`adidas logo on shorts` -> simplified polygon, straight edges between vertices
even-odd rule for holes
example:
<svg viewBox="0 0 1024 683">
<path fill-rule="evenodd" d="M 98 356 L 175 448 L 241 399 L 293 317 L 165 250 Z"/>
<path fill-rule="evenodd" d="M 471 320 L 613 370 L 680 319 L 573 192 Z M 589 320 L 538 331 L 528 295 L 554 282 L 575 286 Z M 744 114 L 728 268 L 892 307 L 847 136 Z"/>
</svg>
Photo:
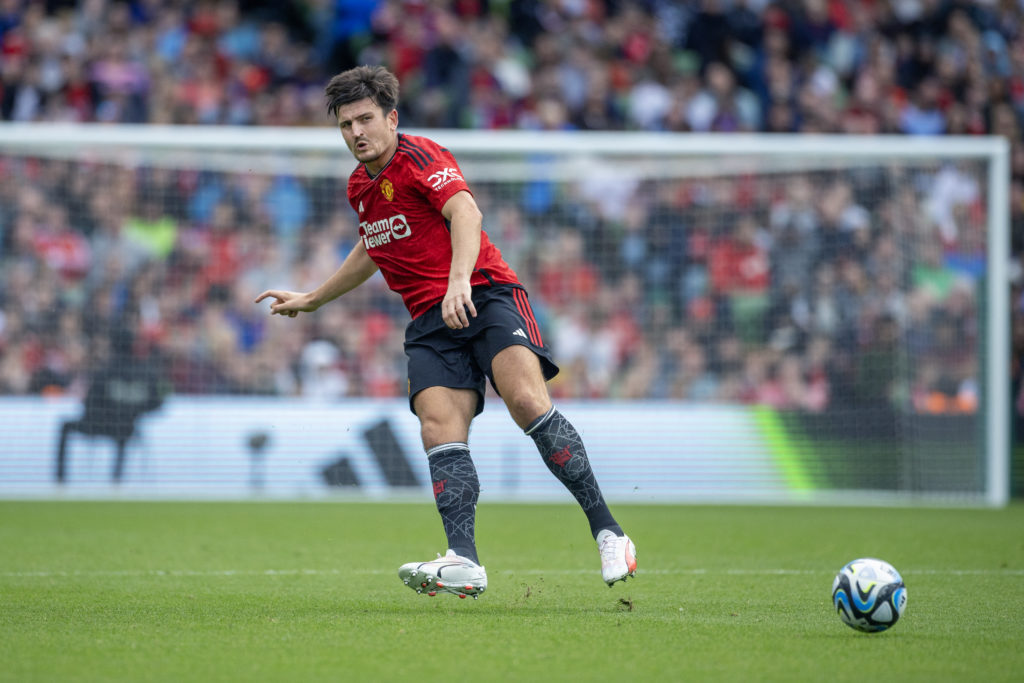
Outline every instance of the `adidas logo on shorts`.
<svg viewBox="0 0 1024 683">
<path fill-rule="evenodd" d="M 517 328 L 513 334 L 515 336 L 520 336 L 524 338 L 527 338 L 527 336 L 523 330 L 522 328 Z"/>
</svg>

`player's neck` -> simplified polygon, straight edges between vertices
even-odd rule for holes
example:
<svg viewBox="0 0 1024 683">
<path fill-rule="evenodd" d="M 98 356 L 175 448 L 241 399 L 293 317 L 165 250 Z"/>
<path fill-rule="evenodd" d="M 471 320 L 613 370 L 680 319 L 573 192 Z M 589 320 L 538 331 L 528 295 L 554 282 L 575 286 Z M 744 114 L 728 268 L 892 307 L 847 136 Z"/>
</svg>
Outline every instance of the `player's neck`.
<svg viewBox="0 0 1024 683">
<path fill-rule="evenodd" d="M 397 131 L 391 142 L 384 152 L 376 159 L 371 162 L 366 162 L 365 165 L 367 171 L 371 177 L 376 177 L 383 169 L 387 167 L 397 152 L 399 139 Z"/>
</svg>

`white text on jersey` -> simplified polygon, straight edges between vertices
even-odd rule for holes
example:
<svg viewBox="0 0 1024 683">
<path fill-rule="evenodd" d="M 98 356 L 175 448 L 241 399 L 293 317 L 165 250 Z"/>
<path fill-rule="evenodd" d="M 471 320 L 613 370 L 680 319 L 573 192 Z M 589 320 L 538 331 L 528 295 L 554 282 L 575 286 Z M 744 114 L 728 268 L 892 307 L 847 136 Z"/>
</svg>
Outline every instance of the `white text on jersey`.
<svg viewBox="0 0 1024 683">
<path fill-rule="evenodd" d="M 411 234 L 411 228 L 405 216 L 400 214 L 390 217 L 371 222 L 360 222 L 360 229 L 365 246 L 367 250 L 390 243 L 393 239 L 397 240 L 407 237 Z"/>
</svg>

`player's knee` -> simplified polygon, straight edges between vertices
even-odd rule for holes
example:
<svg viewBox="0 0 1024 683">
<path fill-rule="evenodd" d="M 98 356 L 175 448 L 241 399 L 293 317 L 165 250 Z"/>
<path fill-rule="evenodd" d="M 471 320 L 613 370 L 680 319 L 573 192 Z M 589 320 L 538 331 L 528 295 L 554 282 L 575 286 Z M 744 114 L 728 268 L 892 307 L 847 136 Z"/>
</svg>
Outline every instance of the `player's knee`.
<svg viewBox="0 0 1024 683">
<path fill-rule="evenodd" d="M 424 444 L 427 445 L 437 442 L 435 440 L 439 438 L 444 432 L 444 425 L 442 421 L 434 417 L 420 415 L 421 436 Z"/>
<path fill-rule="evenodd" d="M 466 430 L 462 425 L 461 420 L 456 420 L 449 416 L 428 414 L 420 416 L 421 430 L 421 437 L 424 447 L 428 449 L 439 444 L 454 442 L 465 442 L 468 437 Z"/>
<path fill-rule="evenodd" d="M 545 392 L 541 393 L 528 391 L 522 391 L 514 394 L 506 399 L 506 404 L 511 415 L 517 424 L 524 429 L 538 417 L 545 414 L 551 407 L 550 399 Z"/>
<path fill-rule="evenodd" d="M 414 400 L 414 406 L 421 425 L 421 437 L 426 448 L 449 442 L 464 442 L 468 440 L 469 426 L 472 420 L 477 399 L 477 393 L 467 390 L 455 391 L 438 387 L 434 387 L 417 394 Z"/>
</svg>

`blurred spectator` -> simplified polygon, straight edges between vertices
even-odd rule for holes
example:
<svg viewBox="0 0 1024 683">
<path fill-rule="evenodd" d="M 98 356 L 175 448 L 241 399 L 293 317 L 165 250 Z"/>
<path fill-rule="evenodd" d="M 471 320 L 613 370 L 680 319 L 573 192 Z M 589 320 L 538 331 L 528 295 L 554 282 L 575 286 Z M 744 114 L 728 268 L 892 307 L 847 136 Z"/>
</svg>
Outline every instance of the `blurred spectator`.
<svg viewBox="0 0 1024 683">
<path fill-rule="evenodd" d="M 45 265 L 60 275 L 63 281 L 69 285 L 85 277 L 92 264 L 92 255 L 88 242 L 82 234 L 74 230 L 69 221 L 68 213 L 65 207 L 51 205 L 42 210 L 39 220 L 32 229 L 32 245 L 36 253 Z"/>
<path fill-rule="evenodd" d="M 768 293 L 771 279 L 768 254 L 762 232 L 751 215 L 743 215 L 736 222 L 730 234 L 722 238 L 712 246 L 709 259 L 711 286 L 714 293 L 720 297 L 728 318 L 727 322 L 746 343 L 756 343 L 763 338 L 765 313 L 769 304 Z"/>
<path fill-rule="evenodd" d="M 543 250 L 537 274 L 537 282 L 538 292 L 545 302 L 559 312 L 565 311 L 578 306 L 586 306 L 593 302 L 598 292 L 599 274 L 584 258 L 584 242 L 579 231 L 563 228 L 551 242 L 550 248 Z"/>
<path fill-rule="evenodd" d="M 341 355 L 338 349 L 332 342 L 325 340 L 313 340 L 303 349 L 300 358 L 300 394 L 304 397 L 317 400 L 339 399 L 347 395 L 349 384 L 348 378 L 341 366 Z"/>
<path fill-rule="evenodd" d="M 760 105 L 753 93 L 736 85 L 734 75 L 726 65 L 717 61 L 708 64 L 704 79 L 706 86 L 689 101 L 687 120 L 690 129 L 699 132 L 748 132 L 756 130 L 760 127 L 761 119 Z"/>
<path fill-rule="evenodd" d="M 148 195 L 141 198 L 139 212 L 135 215 L 129 216 L 124 223 L 123 234 L 126 239 L 136 245 L 150 259 L 163 260 L 170 254 L 176 243 L 178 228 L 177 223 L 170 217 L 163 213 L 162 208 L 156 198 Z"/>
</svg>

